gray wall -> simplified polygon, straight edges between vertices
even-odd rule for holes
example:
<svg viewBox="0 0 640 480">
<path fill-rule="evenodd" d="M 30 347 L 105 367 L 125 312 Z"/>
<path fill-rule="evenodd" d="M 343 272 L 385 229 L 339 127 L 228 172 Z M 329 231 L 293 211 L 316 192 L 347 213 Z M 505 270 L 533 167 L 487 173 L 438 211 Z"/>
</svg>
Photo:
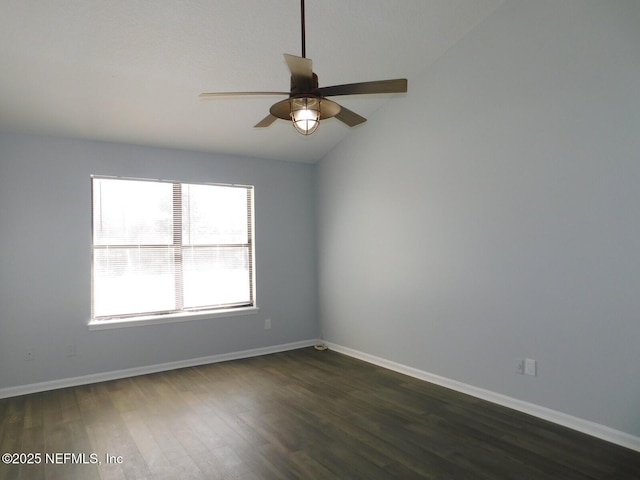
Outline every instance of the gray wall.
<svg viewBox="0 0 640 480">
<path fill-rule="evenodd" d="M 312 202 L 312 166 L 304 164 L 209 155 L 190 152 L 0 133 L 0 388 L 196 358 L 317 338 L 314 210 Z M 90 255 L 91 235 L 90 212 L 90 174 L 114 175 L 202 182 L 255 184 L 256 218 L 257 303 L 260 309 L 258 314 L 170 324 L 97 331 L 89 331 L 87 325 L 90 314 Z M 35 347 L 35 361 L 23 361 L 26 347 Z M 72 343 L 78 348 L 76 357 L 66 357 L 66 347 Z M 272 330 L 264 331 L 264 318 L 272 318 Z"/>
<path fill-rule="evenodd" d="M 638 1 L 509 0 L 419 78 L 410 78 L 407 97 L 392 100 L 370 120 L 317 165 L 318 250 L 320 323 L 327 341 L 640 436 L 640 380 L 640 146 L 640 5 Z M 514 358 L 535 357 L 539 370 L 537 378 L 514 374 Z"/>
</svg>

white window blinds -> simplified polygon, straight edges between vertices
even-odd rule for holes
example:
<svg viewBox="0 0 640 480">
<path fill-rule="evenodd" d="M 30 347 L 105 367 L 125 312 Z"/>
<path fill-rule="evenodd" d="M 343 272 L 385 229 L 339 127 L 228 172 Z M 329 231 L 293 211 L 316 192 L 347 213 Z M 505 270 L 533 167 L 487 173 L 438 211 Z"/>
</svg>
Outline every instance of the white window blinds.
<svg viewBox="0 0 640 480">
<path fill-rule="evenodd" d="M 253 187 L 243 186 L 191 184 L 142 180 L 94 177 L 92 181 L 93 241 L 93 278 L 92 319 L 97 320 L 249 306 L 254 306 L 253 207 Z"/>
</svg>

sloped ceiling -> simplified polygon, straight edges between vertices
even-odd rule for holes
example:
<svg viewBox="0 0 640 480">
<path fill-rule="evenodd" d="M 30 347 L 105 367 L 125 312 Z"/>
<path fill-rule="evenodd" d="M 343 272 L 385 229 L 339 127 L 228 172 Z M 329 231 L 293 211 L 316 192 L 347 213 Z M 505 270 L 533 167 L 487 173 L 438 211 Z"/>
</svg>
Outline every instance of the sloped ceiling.
<svg viewBox="0 0 640 480">
<path fill-rule="evenodd" d="M 333 118 L 322 122 L 319 130 L 310 137 L 300 136 L 288 122 L 278 121 L 268 128 L 256 129 L 252 126 L 266 115 L 271 104 L 285 97 L 245 97 L 202 99 L 197 94 L 206 91 L 289 91 L 289 75 L 282 53 L 301 54 L 300 23 L 300 2 L 296 0 L 49 0 L 0 0 L 0 130 L 149 145 L 314 163 L 356 129 L 367 128 L 367 123 L 351 129 Z M 499 5 L 504 0 L 306 0 L 307 56 L 312 59 L 321 86 L 393 78 L 408 78 L 411 93 L 412 78 L 423 71 Z M 402 94 L 341 97 L 338 102 L 370 119 L 384 113 L 383 104 Z"/>
</svg>

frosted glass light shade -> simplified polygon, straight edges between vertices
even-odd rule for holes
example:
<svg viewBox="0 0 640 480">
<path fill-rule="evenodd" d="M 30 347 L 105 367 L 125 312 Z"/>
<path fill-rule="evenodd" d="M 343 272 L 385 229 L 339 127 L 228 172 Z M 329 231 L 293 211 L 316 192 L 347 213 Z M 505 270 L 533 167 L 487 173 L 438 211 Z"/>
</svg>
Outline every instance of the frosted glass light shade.
<svg viewBox="0 0 640 480">
<path fill-rule="evenodd" d="M 319 125 L 320 119 L 320 99 L 314 98 L 300 98 L 291 100 L 291 118 L 295 129 L 300 133 L 304 135 L 309 135 L 315 132 Z"/>
</svg>

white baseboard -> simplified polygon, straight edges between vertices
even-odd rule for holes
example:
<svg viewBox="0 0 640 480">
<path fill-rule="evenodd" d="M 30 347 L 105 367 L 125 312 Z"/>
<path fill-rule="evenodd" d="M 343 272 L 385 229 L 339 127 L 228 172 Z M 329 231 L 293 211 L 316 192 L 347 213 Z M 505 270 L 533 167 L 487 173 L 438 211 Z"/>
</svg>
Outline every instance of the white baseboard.
<svg viewBox="0 0 640 480">
<path fill-rule="evenodd" d="M 432 383 L 528 414 L 589 435 L 636 451 L 640 451 L 640 437 L 635 436 L 609 427 L 534 404 L 460 382 L 407 366 L 329 342 L 324 342 L 329 348 L 335 351 L 412 377 Z"/>
<path fill-rule="evenodd" d="M 439 385 L 555 423 L 636 451 L 640 451 L 640 438 L 612 428 L 527 402 L 440 376 L 329 342 L 321 342 L 337 352 L 422 380 Z M 57 389 L 90 384 L 189 367 L 259 356 L 313 346 L 321 341 L 315 339 L 303 341 L 192 359 L 107 372 L 0 389 L 0 398 L 5 398 Z"/>
<path fill-rule="evenodd" d="M 0 398 L 5 398 L 46 391 L 107 381 L 190 367 L 226 361 L 253 357 L 313 346 L 317 343 L 316 339 L 302 341 L 260 348 L 203 357 L 140 367 L 81 376 L 0 389 Z"/>
</svg>

